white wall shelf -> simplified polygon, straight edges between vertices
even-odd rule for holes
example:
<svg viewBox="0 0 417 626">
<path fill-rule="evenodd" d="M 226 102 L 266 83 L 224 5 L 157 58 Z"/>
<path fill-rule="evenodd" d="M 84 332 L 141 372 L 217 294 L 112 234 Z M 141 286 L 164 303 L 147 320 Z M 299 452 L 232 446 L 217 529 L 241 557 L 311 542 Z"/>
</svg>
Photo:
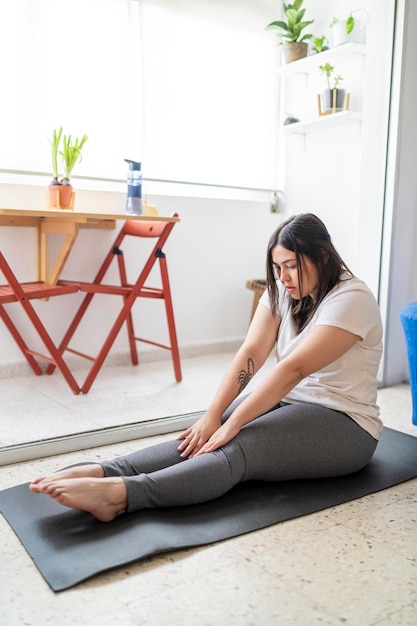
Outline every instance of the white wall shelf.
<svg viewBox="0 0 417 626">
<path fill-rule="evenodd" d="M 278 73 L 281 75 L 296 73 L 308 74 L 315 70 L 317 70 L 319 66 L 328 62 L 340 62 L 349 61 L 352 57 L 352 55 L 364 55 L 366 50 L 366 44 L 347 43 L 316 54 L 311 55 L 293 62 L 283 65 L 278 68 Z"/>
<path fill-rule="evenodd" d="M 362 119 L 361 113 L 350 111 L 342 111 L 332 114 L 326 115 L 309 120 L 281 126 L 279 130 L 284 133 L 303 134 L 325 130 L 348 123 L 360 123 Z"/>
<path fill-rule="evenodd" d="M 364 57 L 367 45 L 350 42 L 330 49 L 281 66 L 278 70 L 278 75 L 282 76 L 290 94 L 292 93 L 292 86 L 298 84 L 297 102 L 302 102 L 303 92 L 306 97 L 308 88 L 310 93 L 308 97 L 311 99 L 314 83 L 310 84 L 309 79 L 304 83 L 292 82 L 291 78 L 303 74 L 306 78 L 318 74 L 319 66 L 328 62 L 333 65 L 339 65 L 343 63 L 351 63 L 355 58 Z M 310 105 L 304 114 L 295 115 L 303 121 L 279 126 L 279 132 L 286 134 L 300 134 L 305 135 L 313 132 L 324 131 L 332 128 L 350 123 L 361 123 L 362 115 L 359 111 L 346 110 L 332 114 L 315 117 Z M 289 104 L 287 110 L 294 110 Z"/>
</svg>

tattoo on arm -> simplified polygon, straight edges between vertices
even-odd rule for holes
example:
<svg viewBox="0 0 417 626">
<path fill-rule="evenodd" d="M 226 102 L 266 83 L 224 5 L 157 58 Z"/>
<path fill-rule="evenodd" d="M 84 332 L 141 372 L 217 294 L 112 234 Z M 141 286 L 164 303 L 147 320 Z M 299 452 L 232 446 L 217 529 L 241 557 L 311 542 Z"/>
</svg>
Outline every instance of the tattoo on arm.
<svg viewBox="0 0 417 626">
<path fill-rule="evenodd" d="M 241 370 L 238 375 L 239 393 L 246 387 L 254 375 L 255 369 L 253 358 L 249 358 L 247 362 L 247 370 Z"/>
</svg>

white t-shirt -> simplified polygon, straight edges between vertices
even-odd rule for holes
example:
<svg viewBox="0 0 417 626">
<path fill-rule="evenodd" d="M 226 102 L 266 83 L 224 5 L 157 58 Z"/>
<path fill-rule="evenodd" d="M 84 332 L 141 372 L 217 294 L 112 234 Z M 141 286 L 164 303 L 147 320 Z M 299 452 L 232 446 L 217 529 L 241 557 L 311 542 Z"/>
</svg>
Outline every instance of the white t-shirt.
<svg viewBox="0 0 417 626">
<path fill-rule="evenodd" d="M 382 351 L 382 325 L 378 305 L 372 293 L 362 280 L 355 278 L 340 281 L 323 299 L 309 324 L 297 335 L 296 327 L 291 316 L 290 297 L 281 283 L 277 281 L 279 293 L 278 313 L 281 319 L 275 351 L 277 361 L 281 361 L 294 350 L 315 326 L 322 325 L 338 327 L 358 335 L 360 339 L 344 354 L 329 365 L 303 379 L 282 400 L 289 403 L 306 402 L 318 404 L 346 413 L 377 440 L 382 429 L 382 422 L 379 417 L 379 408 L 376 404 L 377 392 L 376 379 Z M 267 289 L 260 299 L 260 303 L 271 308 Z"/>
</svg>

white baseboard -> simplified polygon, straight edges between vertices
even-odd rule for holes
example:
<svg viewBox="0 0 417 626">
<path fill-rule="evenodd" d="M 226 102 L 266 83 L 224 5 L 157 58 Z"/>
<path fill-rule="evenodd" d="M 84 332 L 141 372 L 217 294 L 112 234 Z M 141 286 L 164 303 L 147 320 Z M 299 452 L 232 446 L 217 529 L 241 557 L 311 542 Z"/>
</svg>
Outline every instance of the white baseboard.
<svg viewBox="0 0 417 626">
<path fill-rule="evenodd" d="M 230 352 L 232 353 L 237 351 L 243 341 L 243 337 L 236 337 L 234 338 L 200 342 L 186 345 L 180 347 L 180 354 L 181 358 L 191 358 L 201 356 Z M 25 360 L 20 360 L 13 362 L 0 364 L 0 379 L 12 378 L 33 375 L 33 371 Z M 141 363 L 152 362 L 171 359 L 171 353 L 167 350 L 144 345 L 139 348 L 139 354 Z M 118 350 L 110 353 L 106 359 L 103 367 L 130 365 L 130 353 L 126 350 Z M 85 360 L 81 358 L 70 355 L 65 359 L 71 370 L 76 371 L 85 368 Z"/>
</svg>

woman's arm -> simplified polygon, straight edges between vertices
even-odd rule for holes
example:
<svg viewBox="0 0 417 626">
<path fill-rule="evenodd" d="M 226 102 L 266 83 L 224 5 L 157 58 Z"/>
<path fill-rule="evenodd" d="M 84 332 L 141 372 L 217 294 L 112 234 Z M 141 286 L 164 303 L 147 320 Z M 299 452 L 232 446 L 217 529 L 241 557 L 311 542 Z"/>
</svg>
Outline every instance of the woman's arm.
<svg viewBox="0 0 417 626">
<path fill-rule="evenodd" d="M 266 412 L 278 403 L 283 397 L 305 377 L 323 368 L 339 358 L 361 338 L 354 334 L 339 328 L 328 326 L 316 326 L 290 355 L 277 364 L 264 380 L 258 386 L 235 410 L 225 424 L 215 431 L 206 444 L 201 447 L 198 453 L 211 452 L 231 440 L 239 431 L 241 427 Z"/>
<path fill-rule="evenodd" d="M 179 435 L 177 439 L 184 439 L 178 448 L 184 457 L 196 454 L 212 435 L 221 425 L 222 415 L 232 402 L 243 390 L 269 357 L 276 340 L 280 321 L 278 317 L 272 315 L 271 310 L 260 303 L 257 308 L 244 342 L 234 358 L 225 375 L 205 414 L 191 427 Z"/>
</svg>

